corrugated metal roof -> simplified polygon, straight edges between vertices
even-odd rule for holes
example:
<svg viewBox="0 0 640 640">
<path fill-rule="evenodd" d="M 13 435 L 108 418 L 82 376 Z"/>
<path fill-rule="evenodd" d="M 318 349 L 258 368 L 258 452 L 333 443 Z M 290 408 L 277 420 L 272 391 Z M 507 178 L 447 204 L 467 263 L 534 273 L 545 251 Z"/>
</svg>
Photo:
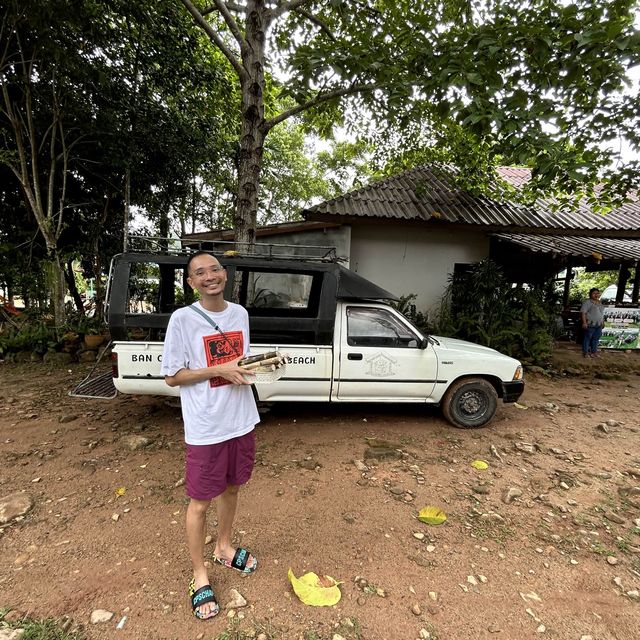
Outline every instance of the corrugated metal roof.
<svg viewBox="0 0 640 640">
<path fill-rule="evenodd" d="M 640 236 L 640 202 L 636 199 L 605 215 L 594 213 L 583 202 L 573 211 L 553 211 L 548 202 L 540 199 L 534 208 L 511 202 L 495 200 L 481 196 L 474 196 L 456 187 L 443 170 L 424 166 L 373 183 L 365 187 L 309 208 L 302 212 L 306 219 L 327 219 L 333 216 L 352 218 L 380 218 L 419 221 L 441 221 L 483 226 L 517 228 L 523 230 L 558 230 L 593 231 L 610 235 L 616 231 Z M 517 188 L 529 179 L 531 173 L 525 168 L 500 167 L 500 176 Z"/>
<path fill-rule="evenodd" d="M 628 238 L 623 239 L 595 237 L 571 236 L 561 236 L 496 233 L 493 237 L 519 245 L 532 251 L 544 253 L 554 253 L 567 256 L 576 256 L 593 257 L 595 252 L 600 260 L 640 260 L 640 240 Z"/>
</svg>

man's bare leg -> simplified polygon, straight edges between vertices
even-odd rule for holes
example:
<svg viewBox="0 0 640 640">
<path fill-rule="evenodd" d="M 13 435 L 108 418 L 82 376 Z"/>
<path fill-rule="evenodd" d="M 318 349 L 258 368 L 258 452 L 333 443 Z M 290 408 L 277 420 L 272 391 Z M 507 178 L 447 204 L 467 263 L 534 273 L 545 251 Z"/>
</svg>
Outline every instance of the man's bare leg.
<svg viewBox="0 0 640 640">
<path fill-rule="evenodd" d="M 210 500 L 199 500 L 191 499 L 187 509 L 186 524 L 187 544 L 193 567 L 193 572 L 195 583 L 195 590 L 209 584 L 208 574 L 204 562 L 204 550 L 206 530 L 206 516 L 207 510 L 210 504 Z M 205 603 L 198 608 L 200 615 L 204 618 L 208 617 L 212 612 L 214 608 L 213 603 Z"/>
<path fill-rule="evenodd" d="M 229 560 L 233 560 L 235 553 L 235 548 L 232 544 L 232 532 L 237 506 L 239 487 L 238 485 L 228 485 L 225 491 L 214 499 L 216 506 L 218 522 L 218 532 L 216 546 L 213 554 L 218 558 Z M 252 555 L 246 564 L 249 569 L 254 565 L 255 560 Z"/>
</svg>

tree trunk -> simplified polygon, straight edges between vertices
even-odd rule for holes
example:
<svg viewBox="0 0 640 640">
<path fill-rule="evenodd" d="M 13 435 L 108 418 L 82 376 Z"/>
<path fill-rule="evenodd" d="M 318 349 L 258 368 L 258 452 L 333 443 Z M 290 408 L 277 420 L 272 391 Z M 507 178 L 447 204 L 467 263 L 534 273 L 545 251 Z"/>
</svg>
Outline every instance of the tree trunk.
<svg viewBox="0 0 640 640">
<path fill-rule="evenodd" d="M 161 250 L 166 252 L 168 249 L 169 227 L 170 227 L 169 218 L 169 202 L 163 202 L 160 208 L 160 214 L 158 227 L 159 237 L 159 247 Z"/>
<path fill-rule="evenodd" d="M 100 252 L 100 240 L 101 234 L 96 230 L 92 240 L 92 261 L 95 285 L 95 310 L 94 317 L 98 318 L 102 318 L 104 311 L 104 305 L 105 291 L 102 282 L 102 275 L 103 267 Z M 100 228 L 104 227 L 108 216 L 110 206 L 111 198 L 110 194 L 105 194 L 105 198 L 102 216 L 100 220 Z"/>
<path fill-rule="evenodd" d="M 242 101 L 241 109 L 242 117 L 238 172 L 238 198 L 234 220 L 236 250 L 253 253 L 256 235 L 257 212 L 264 143 L 266 135 L 263 98 L 265 84 L 264 69 L 266 32 L 268 25 L 264 0 L 251 0 L 247 5 L 245 39 L 248 44 L 242 53 L 242 63 L 247 75 L 241 83 Z"/>
<path fill-rule="evenodd" d="M 102 262 L 101 257 L 98 251 L 96 251 L 94 261 L 95 269 L 95 313 L 93 317 L 102 318 L 104 311 L 104 306 L 105 292 L 102 281 Z"/>
<path fill-rule="evenodd" d="M 73 268 L 73 260 L 69 259 L 66 264 L 65 277 L 69 291 L 73 299 L 80 316 L 84 316 L 85 314 L 84 305 L 81 297 L 78 291 L 75 280 Z"/>
<path fill-rule="evenodd" d="M 123 234 L 123 252 L 127 252 L 129 248 L 129 233 L 130 211 L 130 188 L 131 174 L 130 167 L 127 165 L 125 172 L 124 197 L 124 211 Z"/>
<path fill-rule="evenodd" d="M 65 295 L 67 290 L 66 286 L 64 269 L 56 250 L 50 251 L 47 263 L 49 268 L 48 278 L 51 292 L 51 305 L 53 310 L 55 325 L 56 329 L 60 329 L 64 326 L 66 322 Z"/>
</svg>

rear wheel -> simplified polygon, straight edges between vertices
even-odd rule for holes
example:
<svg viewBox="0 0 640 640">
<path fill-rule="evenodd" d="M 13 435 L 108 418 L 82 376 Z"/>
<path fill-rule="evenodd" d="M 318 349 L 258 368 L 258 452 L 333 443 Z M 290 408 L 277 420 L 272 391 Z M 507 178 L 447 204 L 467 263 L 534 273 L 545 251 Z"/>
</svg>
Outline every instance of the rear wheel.
<svg viewBox="0 0 640 640">
<path fill-rule="evenodd" d="M 446 419 L 456 427 L 465 428 L 479 428 L 487 424 L 493 417 L 497 409 L 498 396 L 494 387 L 487 381 L 481 378 L 466 378 L 453 383 L 446 393 L 441 406 Z"/>
</svg>

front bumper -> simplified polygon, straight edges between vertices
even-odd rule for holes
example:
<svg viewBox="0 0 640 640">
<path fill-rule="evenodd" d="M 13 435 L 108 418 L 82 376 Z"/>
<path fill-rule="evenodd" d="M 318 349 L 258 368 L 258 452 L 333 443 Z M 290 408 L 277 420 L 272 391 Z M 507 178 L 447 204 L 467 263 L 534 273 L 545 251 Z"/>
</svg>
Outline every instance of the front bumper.
<svg viewBox="0 0 640 640">
<path fill-rule="evenodd" d="M 502 397 L 504 403 L 510 403 L 515 402 L 519 399 L 522 394 L 524 390 L 524 380 L 516 380 L 518 381 L 503 382 L 502 385 L 503 390 Z"/>
</svg>

